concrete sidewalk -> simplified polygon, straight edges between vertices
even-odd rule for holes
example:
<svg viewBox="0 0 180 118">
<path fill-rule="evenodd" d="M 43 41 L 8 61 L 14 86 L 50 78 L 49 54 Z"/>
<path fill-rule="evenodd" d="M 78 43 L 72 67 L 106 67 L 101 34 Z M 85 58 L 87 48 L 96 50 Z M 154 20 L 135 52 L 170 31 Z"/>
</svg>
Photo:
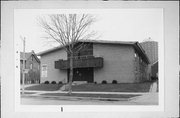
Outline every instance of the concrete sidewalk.
<svg viewBox="0 0 180 118">
<path fill-rule="evenodd" d="M 158 98 L 158 93 L 151 93 L 149 94 L 144 94 L 144 95 L 131 98 L 129 99 L 133 102 L 137 102 L 143 104 L 145 103 L 148 104 L 146 103 L 158 105 L 158 100 L 159 96 Z"/>
</svg>

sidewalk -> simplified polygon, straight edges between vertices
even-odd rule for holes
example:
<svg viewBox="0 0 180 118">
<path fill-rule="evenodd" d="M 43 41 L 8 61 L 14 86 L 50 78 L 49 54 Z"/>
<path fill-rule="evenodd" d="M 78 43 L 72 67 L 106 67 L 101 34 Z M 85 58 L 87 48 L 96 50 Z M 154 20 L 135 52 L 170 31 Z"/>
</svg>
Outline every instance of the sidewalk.
<svg viewBox="0 0 180 118">
<path fill-rule="evenodd" d="M 153 93 L 149 94 L 145 94 L 141 96 L 133 97 L 135 98 L 129 99 L 133 102 L 135 102 L 143 104 L 146 103 L 147 104 L 151 104 L 158 105 L 158 93 Z"/>
</svg>

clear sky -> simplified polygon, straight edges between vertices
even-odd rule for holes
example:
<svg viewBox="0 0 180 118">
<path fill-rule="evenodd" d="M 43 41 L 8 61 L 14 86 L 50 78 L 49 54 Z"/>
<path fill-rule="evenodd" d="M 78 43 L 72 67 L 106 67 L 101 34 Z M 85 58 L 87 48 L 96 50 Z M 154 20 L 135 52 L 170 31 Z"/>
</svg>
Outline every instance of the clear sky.
<svg viewBox="0 0 180 118">
<path fill-rule="evenodd" d="M 55 45 L 49 42 L 43 38 L 45 36 L 43 31 L 41 27 L 38 25 L 38 20 L 36 19 L 40 16 L 48 14 L 54 14 L 59 13 L 57 14 L 66 13 L 90 13 L 95 15 L 97 20 L 92 26 L 92 29 L 96 31 L 99 37 L 98 39 L 101 40 L 106 40 L 129 41 L 137 41 L 141 42 L 149 37 L 153 40 L 158 41 L 162 39 L 163 37 L 163 14 L 162 9 L 112 9 L 90 10 L 57 10 L 59 9 L 53 10 L 45 10 L 47 9 L 40 10 L 36 9 L 32 10 L 28 9 L 17 9 L 19 10 L 15 10 L 14 15 L 15 16 L 14 21 L 14 30 L 15 36 L 14 34 L 15 39 L 19 40 L 19 48 L 22 52 L 23 47 L 22 46 L 22 41 L 20 38 L 20 36 L 26 37 L 26 51 L 28 52 L 32 50 L 33 50 L 37 53 L 54 47 Z"/>
</svg>

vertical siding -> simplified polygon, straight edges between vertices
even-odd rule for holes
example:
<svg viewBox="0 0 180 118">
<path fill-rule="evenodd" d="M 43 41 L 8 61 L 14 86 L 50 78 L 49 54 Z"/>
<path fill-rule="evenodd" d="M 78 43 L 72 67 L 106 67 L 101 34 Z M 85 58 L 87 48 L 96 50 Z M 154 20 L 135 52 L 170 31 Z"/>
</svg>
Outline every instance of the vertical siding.
<svg viewBox="0 0 180 118">
<path fill-rule="evenodd" d="M 103 57 L 104 61 L 104 63 L 103 68 L 95 68 L 94 71 L 94 81 L 98 82 L 99 83 L 103 81 L 101 80 L 106 80 L 109 84 L 110 82 L 111 84 L 112 80 L 116 80 L 120 83 L 132 83 L 135 81 L 134 68 L 134 51 L 132 46 L 128 46 L 111 44 L 94 44 L 93 47 L 93 52 L 94 56 L 99 56 Z"/>
<path fill-rule="evenodd" d="M 52 82 L 53 81 L 59 82 L 60 81 L 66 82 L 67 80 L 67 72 L 68 71 L 64 70 L 55 69 L 55 61 L 59 60 L 60 59 L 67 59 L 67 53 L 62 49 L 54 52 L 51 52 L 42 56 L 41 57 L 41 68 L 42 66 L 42 65 L 46 64 L 47 66 L 47 77 L 41 77 L 41 83 L 45 82 L 46 81 Z"/>
</svg>

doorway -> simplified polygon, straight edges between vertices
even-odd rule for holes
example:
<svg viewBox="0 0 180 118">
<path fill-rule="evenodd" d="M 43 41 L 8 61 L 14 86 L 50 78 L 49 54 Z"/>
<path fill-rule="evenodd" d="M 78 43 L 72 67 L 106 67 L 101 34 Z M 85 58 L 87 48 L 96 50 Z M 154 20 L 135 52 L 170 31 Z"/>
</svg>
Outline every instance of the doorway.
<svg viewBox="0 0 180 118">
<path fill-rule="evenodd" d="M 73 81 L 87 81 L 88 83 L 92 83 L 94 80 L 94 70 L 91 66 L 90 68 L 75 68 L 73 71 Z M 67 74 L 68 78 L 68 83 L 69 81 L 69 75 L 70 71 L 68 68 L 68 74 L 67 72 L 68 76 Z"/>
</svg>

